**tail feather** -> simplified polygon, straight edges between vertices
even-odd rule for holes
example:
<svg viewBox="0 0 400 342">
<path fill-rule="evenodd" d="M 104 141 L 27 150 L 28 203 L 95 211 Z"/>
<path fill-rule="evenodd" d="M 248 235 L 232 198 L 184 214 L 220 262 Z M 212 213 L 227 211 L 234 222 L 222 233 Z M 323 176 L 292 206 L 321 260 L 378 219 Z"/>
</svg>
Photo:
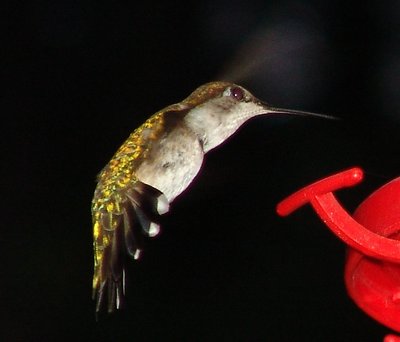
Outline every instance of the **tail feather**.
<svg viewBox="0 0 400 342">
<path fill-rule="evenodd" d="M 169 203 L 165 197 L 161 192 L 154 188 L 141 182 L 137 182 L 134 187 L 126 190 L 123 196 L 124 200 L 119 204 L 122 212 L 116 213 L 101 212 L 99 222 L 100 230 L 97 238 L 94 243 L 96 256 L 94 282 L 93 296 L 96 302 L 96 314 L 102 311 L 105 305 L 108 312 L 112 312 L 124 306 L 125 302 L 125 275 L 127 264 L 128 256 L 138 259 L 141 251 L 143 248 L 145 236 L 151 237 L 156 235 L 159 230 L 159 216 L 167 211 L 169 207 Z"/>
<path fill-rule="evenodd" d="M 133 258 L 137 260 L 139 254 L 143 247 L 143 237 L 140 233 L 137 228 L 138 224 L 138 220 L 136 216 L 135 211 L 133 206 L 126 206 L 123 211 L 124 219 L 124 235 L 125 247 L 128 255 Z M 136 231 L 134 230 L 136 226 Z"/>
</svg>

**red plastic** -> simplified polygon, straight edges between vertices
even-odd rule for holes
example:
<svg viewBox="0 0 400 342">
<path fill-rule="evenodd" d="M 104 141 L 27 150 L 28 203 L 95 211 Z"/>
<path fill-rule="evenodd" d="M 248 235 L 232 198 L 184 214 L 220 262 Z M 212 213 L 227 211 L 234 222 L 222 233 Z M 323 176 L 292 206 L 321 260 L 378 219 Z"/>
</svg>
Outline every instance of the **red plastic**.
<svg viewBox="0 0 400 342">
<path fill-rule="evenodd" d="M 277 205 L 278 215 L 285 216 L 309 202 L 330 230 L 349 246 L 345 270 L 345 282 L 349 294 L 361 309 L 378 321 L 396 331 L 400 333 L 400 178 L 391 181 L 370 195 L 357 209 L 353 217 L 344 209 L 334 196 L 333 191 L 358 184 L 363 179 L 363 171 L 358 168 L 352 168 L 321 180 L 302 189 L 293 194 Z M 384 342 L 400 342 L 400 338 L 394 335 L 386 335 Z"/>
</svg>

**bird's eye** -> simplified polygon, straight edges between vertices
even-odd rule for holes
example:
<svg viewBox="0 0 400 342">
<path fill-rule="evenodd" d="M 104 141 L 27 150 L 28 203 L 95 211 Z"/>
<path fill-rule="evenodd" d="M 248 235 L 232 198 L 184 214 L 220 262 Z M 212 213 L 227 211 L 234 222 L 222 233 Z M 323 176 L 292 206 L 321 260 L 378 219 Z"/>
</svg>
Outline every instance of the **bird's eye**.
<svg viewBox="0 0 400 342">
<path fill-rule="evenodd" d="M 236 100 L 240 101 L 244 99 L 244 92 L 241 88 L 237 87 L 233 87 L 230 92 L 231 96 L 235 98 Z"/>
</svg>

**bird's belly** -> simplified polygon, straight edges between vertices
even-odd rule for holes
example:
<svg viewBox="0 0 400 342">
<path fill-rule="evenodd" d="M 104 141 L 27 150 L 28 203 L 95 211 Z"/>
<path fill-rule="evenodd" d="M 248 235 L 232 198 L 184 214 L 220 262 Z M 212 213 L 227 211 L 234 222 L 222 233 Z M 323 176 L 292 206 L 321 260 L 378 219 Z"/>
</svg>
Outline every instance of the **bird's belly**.
<svg viewBox="0 0 400 342">
<path fill-rule="evenodd" d="M 204 152 L 197 137 L 192 132 L 182 128 L 170 134 L 159 142 L 152 150 L 148 157 L 136 170 L 136 174 L 139 180 L 163 192 L 170 203 L 189 186 L 201 168 Z"/>
</svg>

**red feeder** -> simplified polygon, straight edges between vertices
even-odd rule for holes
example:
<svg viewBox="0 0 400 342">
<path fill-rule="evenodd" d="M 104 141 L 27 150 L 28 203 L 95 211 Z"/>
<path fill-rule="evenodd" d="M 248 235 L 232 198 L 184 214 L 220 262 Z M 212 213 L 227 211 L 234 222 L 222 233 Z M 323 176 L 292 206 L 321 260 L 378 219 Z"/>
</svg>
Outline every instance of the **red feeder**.
<svg viewBox="0 0 400 342">
<path fill-rule="evenodd" d="M 279 215 L 286 216 L 301 206 L 309 202 L 329 229 L 349 246 L 345 269 L 345 281 L 348 293 L 360 308 L 376 320 L 395 331 L 400 332 L 400 177 L 389 182 L 373 193 L 360 205 L 352 216 L 344 209 L 334 196 L 333 191 L 358 184 L 363 179 L 363 171 L 358 168 L 353 168 L 318 181 L 296 192 L 278 204 L 277 211 Z M 384 342 L 400 342 L 400 337 L 393 335 L 386 335 Z"/>
</svg>

